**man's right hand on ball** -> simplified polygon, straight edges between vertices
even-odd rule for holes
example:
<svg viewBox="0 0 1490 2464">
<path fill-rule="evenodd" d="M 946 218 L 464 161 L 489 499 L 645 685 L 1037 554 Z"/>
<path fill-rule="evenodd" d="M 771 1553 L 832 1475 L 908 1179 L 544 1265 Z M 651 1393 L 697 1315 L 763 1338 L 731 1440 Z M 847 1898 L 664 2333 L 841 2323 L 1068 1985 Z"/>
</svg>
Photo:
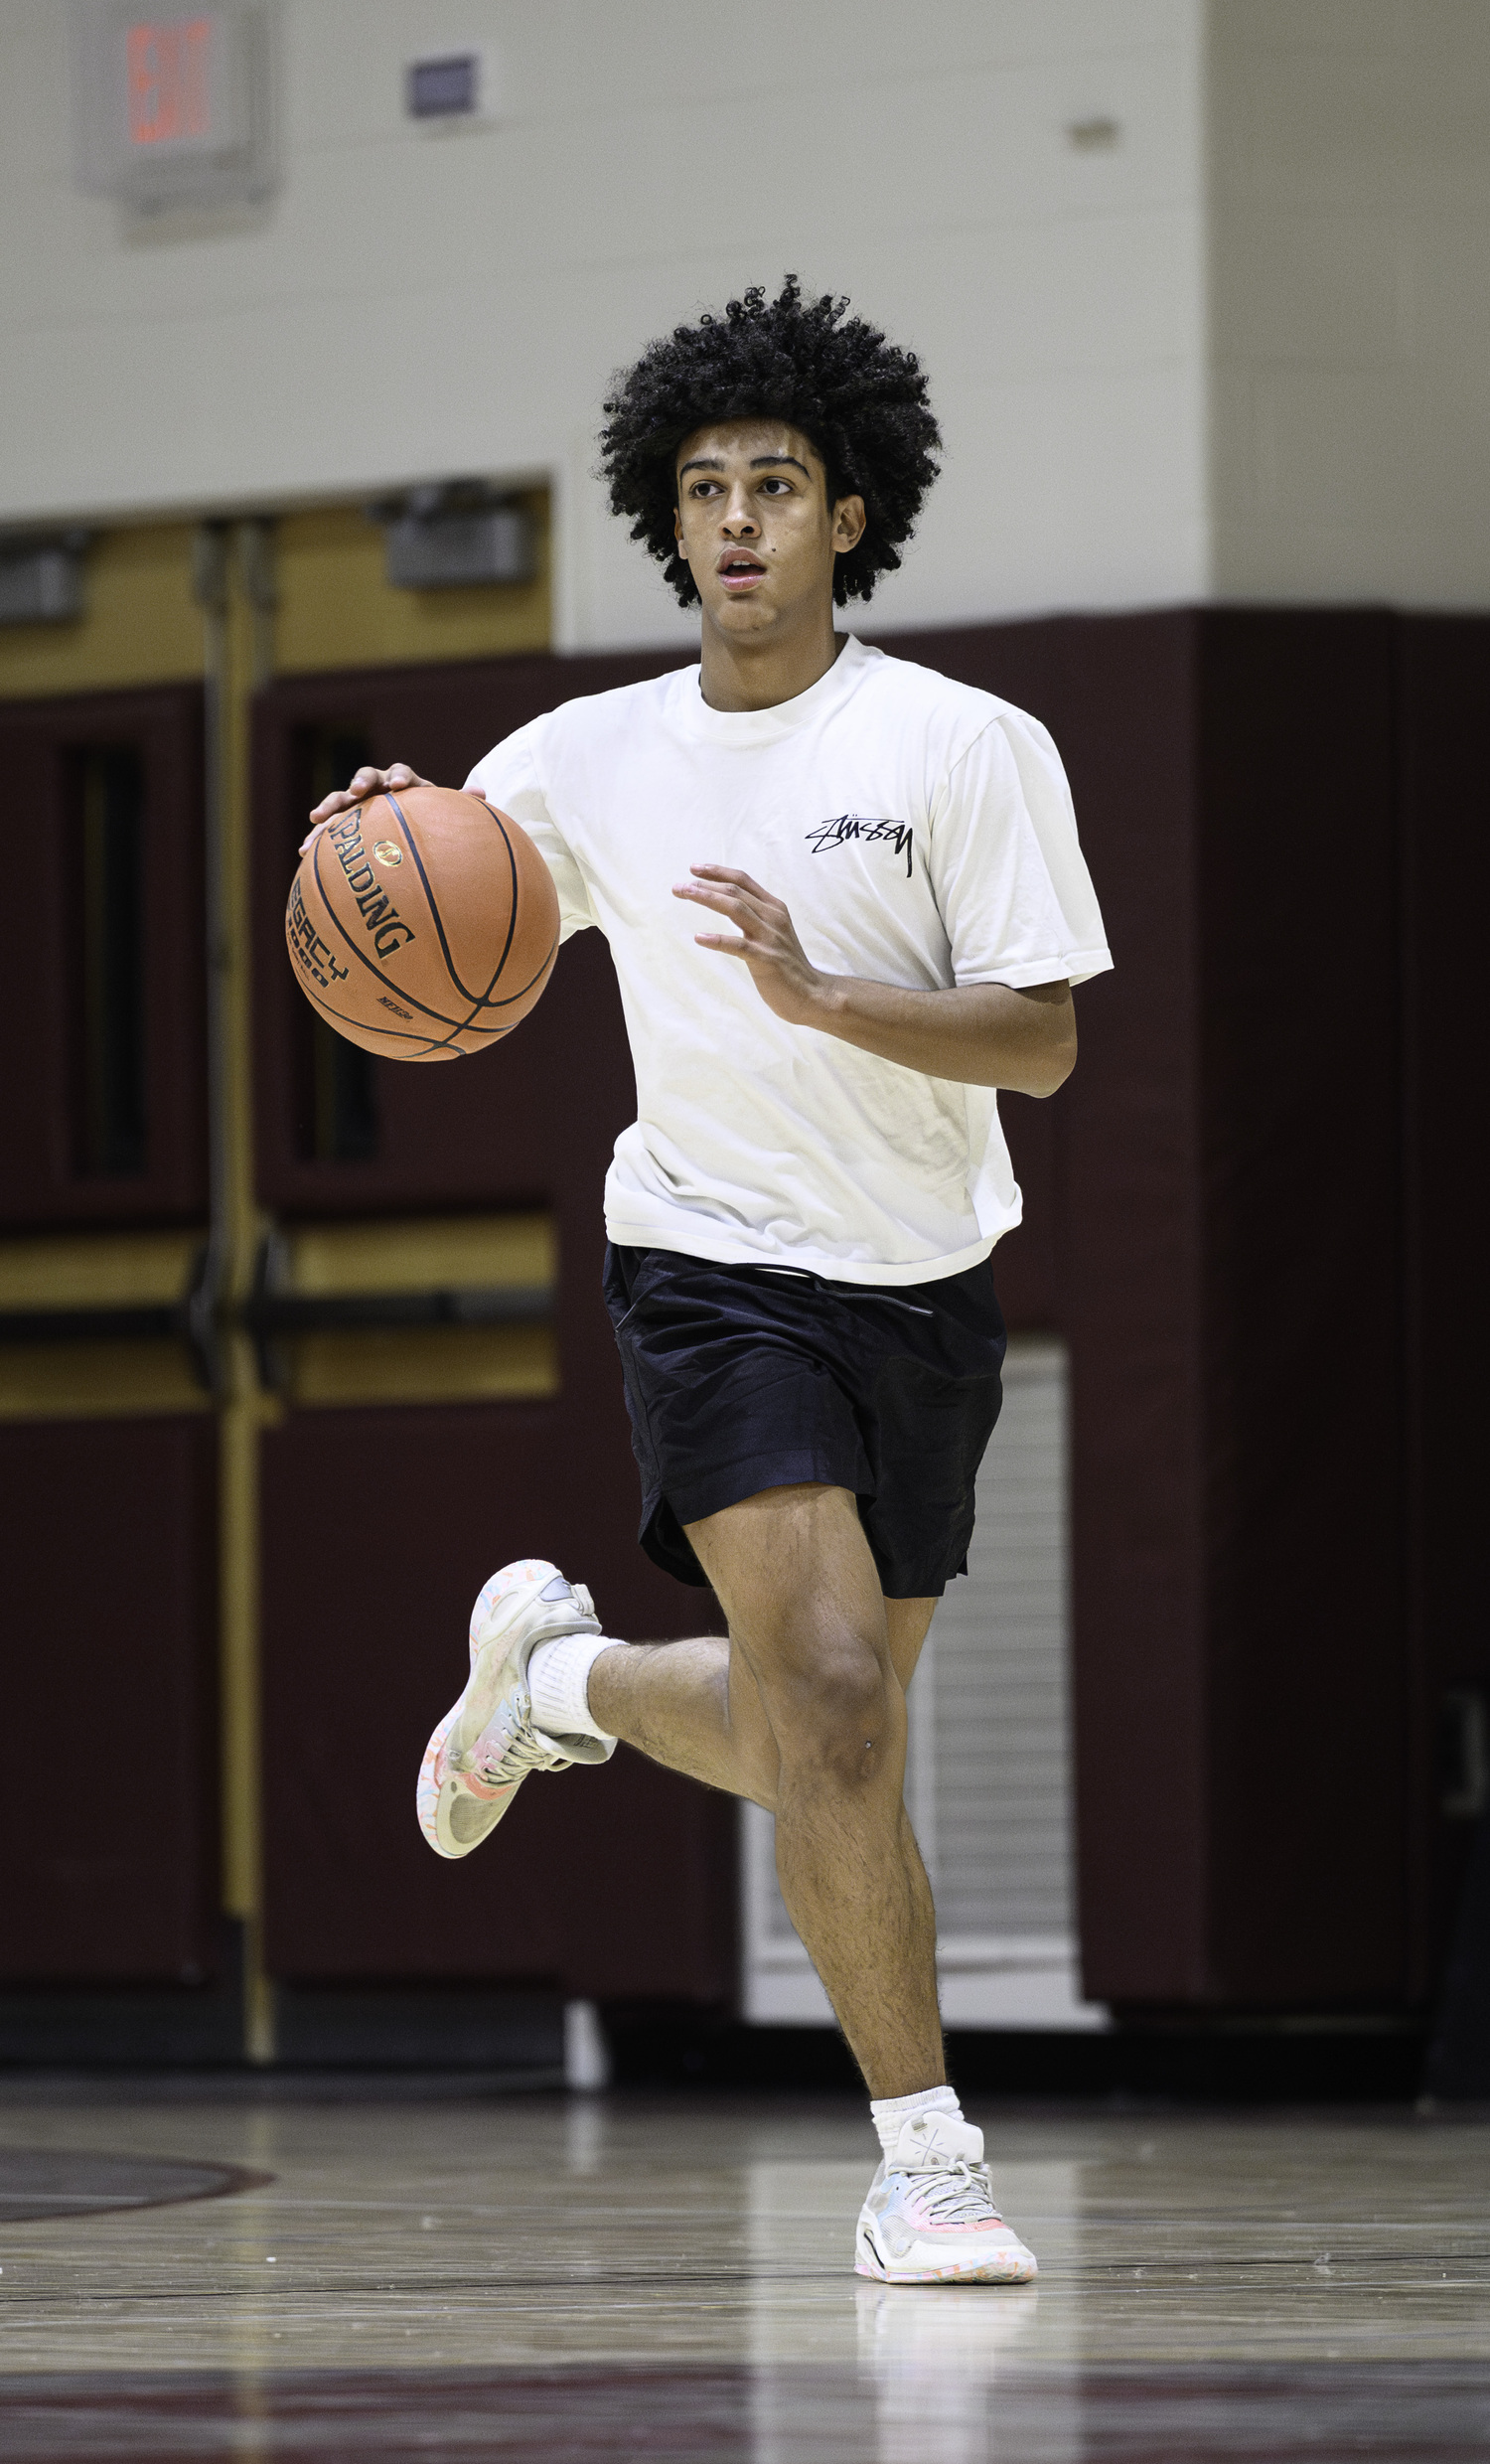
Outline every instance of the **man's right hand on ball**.
<svg viewBox="0 0 1490 2464">
<path fill-rule="evenodd" d="M 376 794 L 386 790 L 398 791 L 433 783 L 422 779 L 407 763 L 395 762 L 384 770 L 367 764 L 358 770 L 348 788 L 330 793 L 313 809 L 309 817 L 313 827 L 300 848 L 302 854 L 309 846 L 319 827 Z"/>
</svg>

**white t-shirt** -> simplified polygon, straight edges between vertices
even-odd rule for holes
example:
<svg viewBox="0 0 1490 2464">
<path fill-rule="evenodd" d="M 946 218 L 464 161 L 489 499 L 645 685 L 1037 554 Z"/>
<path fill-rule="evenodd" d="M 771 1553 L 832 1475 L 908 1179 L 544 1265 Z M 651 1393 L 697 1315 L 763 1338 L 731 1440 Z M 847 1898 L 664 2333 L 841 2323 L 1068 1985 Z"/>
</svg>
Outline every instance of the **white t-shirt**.
<svg viewBox="0 0 1490 2464">
<path fill-rule="evenodd" d="M 924 1075 L 773 1014 L 741 961 L 695 946 L 694 932 L 731 926 L 670 891 L 696 861 L 741 867 L 787 904 L 808 959 L 823 970 L 915 988 L 1080 981 L 1112 965 L 1059 758 L 1045 728 L 1007 702 L 847 639 L 833 667 L 800 697 L 758 712 L 718 712 L 702 700 L 697 667 L 565 704 L 512 734 L 473 769 L 468 783 L 521 823 L 543 852 L 557 887 L 564 935 L 594 924 L 606 934 L 617 970 L 637 1079 L 639 1119 L 619 1137 L 605 1186 L 606 1227 L 611 1241 L 865 1283 L 904 1284 L 950 1276 L 979 1261 L 1021 1213 L 993 1091 Z"/>
</svg>

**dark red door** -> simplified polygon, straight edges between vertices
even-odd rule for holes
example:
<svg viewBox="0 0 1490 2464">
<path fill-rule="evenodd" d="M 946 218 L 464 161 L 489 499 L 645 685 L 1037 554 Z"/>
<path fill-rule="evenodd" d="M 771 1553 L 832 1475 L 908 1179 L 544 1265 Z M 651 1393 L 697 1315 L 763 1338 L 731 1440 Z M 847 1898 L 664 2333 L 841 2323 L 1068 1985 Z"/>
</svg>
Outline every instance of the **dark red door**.
<svg viewBox="0 0 1490 2464">
<path fill-rule="evenodd" d="M 215 1423 L 185 1343 L 184 1300 L 207 1223 L 202 693 L 184 686 L 12 706 L 0 711 L 0 759 L 20 826 L 10 833 L 10 992 L 25 1037 L 0 1095 L 0 1500 L 6 1605 L 0 1711 L 0 1977 L 10 1984 L 202 1980 L 218 1959 L 218 1758 L 216 1719 Z"/>
<path fill-rule="evenodd" d="M 255 736 L 256 1054 L 259 1197 L 279 1226 L 536 1214 L 552 1220 L 558 1259 L 552 1309 L 558 1392 L 505 1401 L 294 1404 L 265 1438 L 262 1480 L 267 1966 L 281 1979 L 532 1981 L 580 1994 L 723 1999 L 732 1991 L 733 1807 L 622 1749 L 609 1769 L 536 1780 L 525 1788 L 496 1841 L 459 1866 L 438 1862 L 416 1832 L 412 1790 L 425 1738 L 463 1683 L 469 1606 L 489 1572 L 512 1557 L 546 1555 L 592 1587 L 605 1627 L 627 1638 L 687 1632 L 713 1606 L 653 1571 L 636 1546 L 637 1492 L 614 1347 L 599 1294 L 602 1181 L 614 1137 L 632 1116 L 633 1083 L 613 970 L 598 934 L 567 945 L 541 1005 L 501 1050 L 453 1070 L 370 1061 L 320 1034 L 283 955 L 283 902 L 311 797 L 365 759 L 408 758 L 423 774 L 456 785 L 493 741 L 556 701 L 669 664 L 537 659 L 279 682 L 259 698 Z"/>
</svg>

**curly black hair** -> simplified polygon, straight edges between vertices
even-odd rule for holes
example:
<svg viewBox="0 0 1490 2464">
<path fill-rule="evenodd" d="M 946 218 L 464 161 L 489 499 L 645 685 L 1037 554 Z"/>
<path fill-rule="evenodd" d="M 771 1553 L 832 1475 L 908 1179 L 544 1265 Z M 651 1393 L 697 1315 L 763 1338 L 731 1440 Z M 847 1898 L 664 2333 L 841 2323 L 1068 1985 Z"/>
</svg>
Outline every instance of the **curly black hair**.
<svg viewBox="0 0 1490 2464">
<path fill-rule="evenodd" d="M 619 373 L 604 406 L 600 475 L 608 484 L 612 512 L 632 520 L 631 535 L 658 560 L 681 605 L 697 604 L 699 595 L 688 566 L 675 550 L 675 456 L 682 441 L 705 423 L 757 415 L 782 419 L 806 435 L 825 465 L 829 503 L 854 493 L 864 500 L 867 527 L 857 546 L 835 559 L 834 600 L 870 599 L 880 573 L 897 569 L 926 493 L 939 472 L 940 430 L 927 401 L 927 382 L 915 355 L 888 344 L 882 332 L 847 312 L 847 298 L 804 298 L 799 278 L 789 275 L 775 301 L 758 285 L 728 303 L 723 319 L 708 315 L 652 343 L 632 369 Z"/>
</svg>

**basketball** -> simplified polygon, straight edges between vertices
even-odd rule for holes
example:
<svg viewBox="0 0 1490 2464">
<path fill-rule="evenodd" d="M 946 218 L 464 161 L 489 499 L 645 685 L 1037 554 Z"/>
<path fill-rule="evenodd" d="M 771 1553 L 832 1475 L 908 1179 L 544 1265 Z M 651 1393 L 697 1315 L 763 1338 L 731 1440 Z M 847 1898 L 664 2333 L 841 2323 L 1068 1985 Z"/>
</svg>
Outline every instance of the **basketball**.
<svg viewBox="0 0 1490 2464">
<path fill-rule="evenodd" d="M 559 929 L 558 900 L 543 857 L 518 824 L 467 792 L 425 785 L 375 795 L 319 830 L 305 851 L 290 891 L 285 935 L 299 981 L 317 1011 L 344 1037 L 380 1057 L 425 1062 L 470 1055 L 500 1041 L 530 1011 L 544 989 L 557 952 Z"/>
</svg>

